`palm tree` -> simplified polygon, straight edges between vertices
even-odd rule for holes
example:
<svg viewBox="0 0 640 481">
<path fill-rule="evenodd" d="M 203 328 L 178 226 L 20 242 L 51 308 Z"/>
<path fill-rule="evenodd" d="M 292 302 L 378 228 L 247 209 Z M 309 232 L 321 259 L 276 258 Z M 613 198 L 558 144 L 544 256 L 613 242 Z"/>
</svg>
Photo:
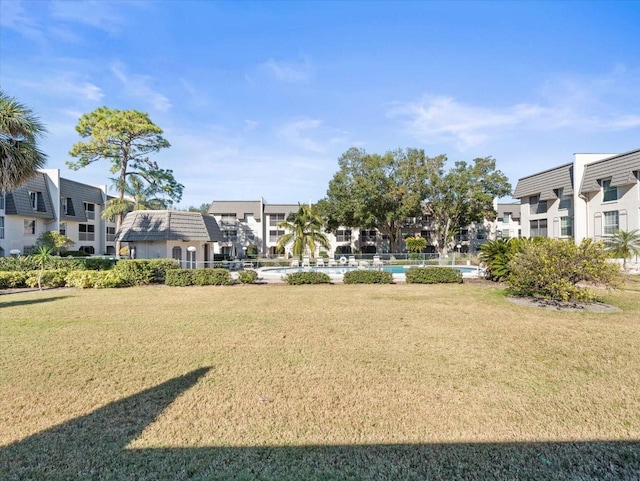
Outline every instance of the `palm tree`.
<svg viewBox="0 0 640 481">
<path fill-rule="evenodd" d="M 46 163 L 46 155 L 38 149 L 37 143 L 46 132 L 45 128 L 33 111 L 13 98 L 0 91 L 0 192 L 7 192 L 21 185 L 36 173 L 37 169 L 44 167 Z"/>
<path fill-rule="evenodd" d="M 626 270 L 626 260 L 631 257 L 640 255 L 640 230 L 636 229 L 631 231 L 626 231 L 616 230 L 613 234 L 606 242 L 607 248 L 614 256 L 623 259 L 623 269 Z"/>
<path fill-rule="evenodd" d="M 161 210 L 169 208 L 171 202 L 156 195 L 162 193 L 153 184 L 146 185 L 142 179 L 132 174 L 123 186 L 123 190 L 126 197 L 122 199 L 118 198 L 114 198 L 109 200 L 105 209 L 101 216 L 106 219 L 111 219 L 116 217 L 120 214 L 125 215 L 132 210 Z"/>
<path fill-rule="evenodd" d="M 40 246 L 36 252 L 32 257 L 36 264 L 40 267 L 40 271 L 38 277 L 38 286 L 39 290 L 42 290 L 42 286 L 41 283 L 44 272 L 46 266 L 51 260 L 51 248 L 44 246 Z"/>
<path fill-rule="evenodd" d="M 278 248 L 283 248 L 287 245 L 293 242 L 293 254 L 298 256 L 301 260 L 304 253 L 307 251 L 311 254 L 315 253 L 317 243 L 326 249 L 330 249 L 330 244 L 328 238 L 322 231 L 323 225 L 323 221 L 321 217 L 311 206 L 303 205 L 299 205 L 298 211 L 289 215 L 287 220 L 279 223 L 278 227 L 283 228 L 289 231 L 280 237 L 277 244 Z"/>
</svg>

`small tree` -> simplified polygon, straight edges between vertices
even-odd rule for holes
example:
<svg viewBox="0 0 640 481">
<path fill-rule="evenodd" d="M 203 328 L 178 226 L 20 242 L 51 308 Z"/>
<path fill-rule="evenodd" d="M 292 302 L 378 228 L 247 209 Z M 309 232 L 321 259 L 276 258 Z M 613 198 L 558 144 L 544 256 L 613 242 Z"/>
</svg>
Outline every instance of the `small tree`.
<svg viewBox="0 0 640 481">
<path fill-rule="evenodd" d="M 74 242 L 68 237 L 59 233 L 58 231 L 48 231 L 43 233 L 38 237 L 36 245 L 49 248 L 52 254 L 57 255 L 73 246 Z"/>
<path fill-rule="evenodd" d="M 405 243 L 409 251 L 413 253 L 419 253 L 425 249 L 427 245 L 427 240 L 422 237 L 417 236 L 415 237 L 409 237 L 405 239 Z"/>
<path fill-rule="evenodd" d="M 633 256 L 640 256 L 640 230 L 636 229 L 631 231 L 623 231 L 619 230 L 614 233 L 606 242 L 607 249 L 614 257 L 623 259 L 623 268 L 626 272 L 626 261 Z"/>
<path fill-rule="evenodd" d="M 40 270 L 38 277 L 38 286 L 39 290 L 42 290 L 42 284 L 41 286 L 42 279 L 46 265 L 50 264 L 51 258 L 51 249 L 45 246 L 40 246 L 36 252 L 36 253 L 31 256 Z"/>
<path fill-rule="evenodd" d="M 298 256 L 301 260 L 303 255 L 307 250 L 312 256 L 316 249 L 316 243 L 328 250 L 331 247 L 328 239 L 322 231 L 323 223 L 322 219 L 318 213 L 310 206 L 304 205 L 299 205 L 298 211 L 289 215 L 287 220 L 279 223 L 278 227 L 283 228 L 289 231 L 278 239 L 277 247 L 284 248 L 288 243 L 293 243 L 293 254 Z"/>
<path fill-rule="evenodd" d="M 617 266 L 608 261 L 609 256 L 602 243 L 597 243 L 590 239 L 584 239 L 578 246 L 574 242 L 557 239 L 545 239 L 535 242 L 525 243 L 522 252 L 515 253 L 509 264 L 509 273 L 506 279 L 507 284 L 516 295 L 525 295 L 563 301 L 591 301 L 595 297 L 586 288 L 577 286 L 582 282 L 594 282 L 613 288 L 620 282 L 620 272 Z"/>
</svg>

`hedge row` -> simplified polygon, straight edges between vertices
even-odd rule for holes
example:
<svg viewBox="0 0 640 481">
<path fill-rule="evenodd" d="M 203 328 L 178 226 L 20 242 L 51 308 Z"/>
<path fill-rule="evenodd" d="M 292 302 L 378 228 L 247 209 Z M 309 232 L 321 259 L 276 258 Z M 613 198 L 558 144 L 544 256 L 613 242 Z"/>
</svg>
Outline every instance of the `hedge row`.
<svg viewBox="0 0 640 481">
<path fill-rule="evenodd" d="M 393 277 L 391 272 L 370 270 L 354 270 L 345 273 L 343 277 L 343 282 L 346 284 L 389 284 L 393 283 Z"/>
<path fill-rule="evenodd" d="M 125 278 L 129 285 L 145 285 L 155 283 L 164 283 L 167 271 L 180 269 L 180 263 L 174 259 L 135 259 L 133 260 L 121 260 L 114 266 L 113 270 Z"/>
<path fill-rule="evenodd" d="M 461 272 L 455 268 L 447 267 L 413 267 L 406 270 L 406 283 L 423 284 L 452 283 L 462 283 L 463 281 Z"/>
<path fill-rule="evenodd" d="M 282 277 L 285 283 L 292 285 L 315 284 L 327 284 L 331 282 L 330 276 L 326 273 L 313 271 L 307 272 L 297 272 L 288 274 Z"/>
<path fill-rule="evenodd" d="M 42 272 L 41 282 L 41 286 L 49 288 L 62 287 L 93 288 L 100 288 L 123 287 L 130 285 L 126 279 L 118 273 L 113 270 L 102 271 L 90 270 L 81 270 L 51 269 Z M 41 275 L 40 271 L 31 271 L 27 272 L 15 271 L 0 272 L 0 289 L 13 288 L 34 287 L 38 287 L 38 279 Z"/>
<path fill-rule="evenodd" d="M 172 269 L 166 271 L 165 284 L 171 286 L 185 286 L 198 285 L 202 286 L 207 285 L 230 285 L 234 283 L 230 273 L 227 269 L 217 268 L 212 269 L 199 269 L 195 270 L 185 269 Z"/>
</svg>

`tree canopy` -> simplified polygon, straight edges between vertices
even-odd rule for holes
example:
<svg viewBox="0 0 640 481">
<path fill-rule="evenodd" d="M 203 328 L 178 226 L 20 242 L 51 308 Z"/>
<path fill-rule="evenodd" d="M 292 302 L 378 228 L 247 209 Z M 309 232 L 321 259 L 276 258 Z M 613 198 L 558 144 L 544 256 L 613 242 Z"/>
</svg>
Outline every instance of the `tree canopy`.
<svg viewBox="0 0 640 481">
<path fill-rule="evenodd" d="M 76 171 L 97 161 L 106 160 L 111 163 L 110 172 L 118 175 L 115 181 L 119 195 L 113 207 L 118 229 L 122 223 L 124 201 L 129 177 L 135 177 L 138 181 L 146 183 L 146 187 L 155 195 L 161 194 L 176 202 L 180 201 L 184 186 L 175 180 L 172 170 L 163 169 L 154 161 L 149 158 L 149 154 L 156 153 L 162 149 L 170 147 L 170 143 L 162 136 L 163 130 L 152 122 L 147 114 L 134 110 L 121 111 L 104 106 L 81 116 L 76 130 L 85 141 L 78 142 L 72 148 L 69 154 L 78 160 L 67 162 L 68 167 Z"/>
<path fill-rule="evenodd" d="M 511 186 L 506 176 L 500 171 L 496 169 L 496 162 L 492 157 L 476 158 L 471 165 L 463 161 L 455 162 L 454 167 L 445 174 L 444 165 L 447 158 L 441 157 L 438 165 L 428 180 L 427 193 L 425 200 L 426 211 L 433 224 L 431 229 L 432 240 L 435 244 L 439 252 L 444 253 L 453 246 L 453 237 L 466 227 L 475 222 L 480 222 L 487 218 L 495 216 L 493 205 L 494 198 L 504 197 L 511 193 Z"/>
<path fill-rule="evenodd" d="M 38 143 L 46 132 L 45 127 L 31 109 L 4 93 L 0 90 L 0 192 L 7 192 L 21 185 L 36 173 L 37 169 L 44 167 L 46 163 L 47 157 L 38 147 Z"/>
<path fill-rule="evenodd" d="M 396 249 L 401 227 L 405 219 L 422 215 L 423 208 L 422 203 L 428 193 L 428 180 L 433 177 L 444 156 L 432 158 L 427 157 L 422 149 L 400 149 L 388 152 L 383 155 L 366 153 L 364 149 L 351 148 L 340 157 L 338 171 L 330 181 L 326 198 L 318 203 L 331 231 L 335 230 L 339 225 L 364 228 L 376 228 L 388 236 L 391 250 Z"/>
</svg>

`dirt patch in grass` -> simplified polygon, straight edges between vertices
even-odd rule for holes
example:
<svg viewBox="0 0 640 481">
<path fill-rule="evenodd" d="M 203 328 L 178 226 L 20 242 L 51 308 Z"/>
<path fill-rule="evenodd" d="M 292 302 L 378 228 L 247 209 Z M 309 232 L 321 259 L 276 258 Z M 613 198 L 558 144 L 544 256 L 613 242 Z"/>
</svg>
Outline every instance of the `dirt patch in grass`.
<svg viewBox="0 0 640 481">
<path fill-rule="evenodd" d="M 568 302 L 530 297 L 524 297 L 510 296 L 506 298 L 511 302 L 518 305 L 561 311 L 582 311 L 598 313 L 612 313 L 619 312 L 620 309 L 611 305 L 599 302 L 588 303 Z"/>
</svg>

